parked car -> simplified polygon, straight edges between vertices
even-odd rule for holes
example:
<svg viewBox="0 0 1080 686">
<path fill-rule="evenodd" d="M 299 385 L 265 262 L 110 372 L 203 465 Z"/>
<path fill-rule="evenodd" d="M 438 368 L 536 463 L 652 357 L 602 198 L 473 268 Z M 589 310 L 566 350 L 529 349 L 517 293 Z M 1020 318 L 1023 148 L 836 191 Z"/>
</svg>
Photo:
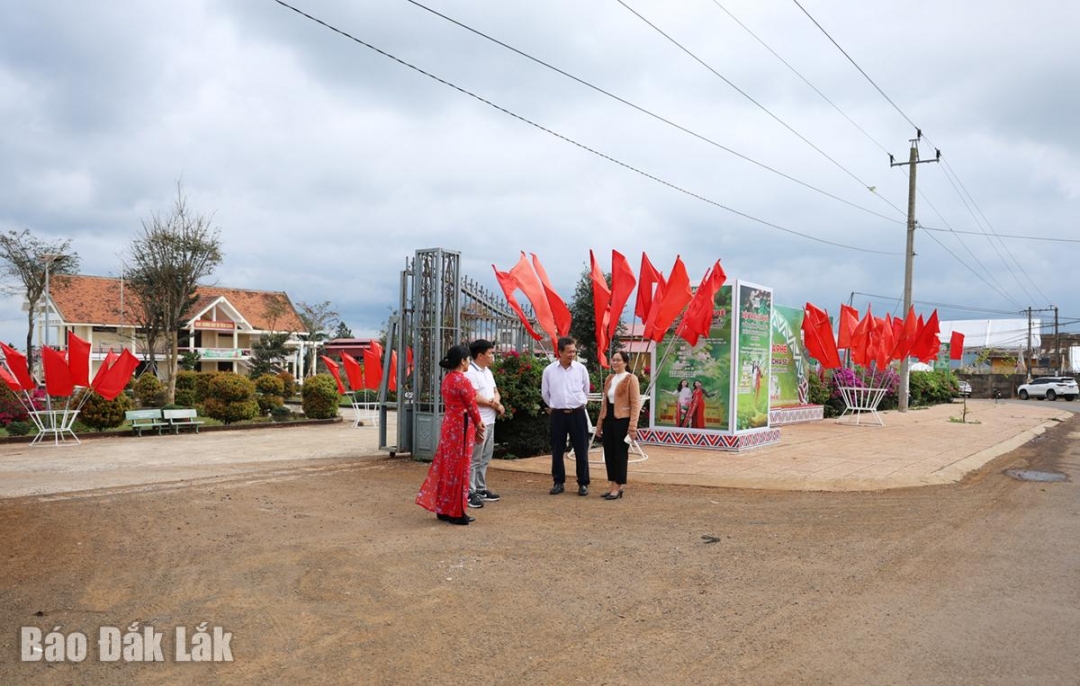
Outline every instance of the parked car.
<svg viewBox="0 0 1080 686">
<path fill-rule="evenodd" d="M 1063 397 L 1068 401 L 1075 400 L 1080 394 L 1080 389 L 1075 379 L 1068 377 L 1041 377 L 1034 379 L 1030 382 L 1019 386 L 1017 393 L 1020 399 L 1025 400 L 1029 398 L 1045 399 L 1052 401 L 1059 397 Z"/>
<path fill-rule="evenodd" d="M 970 397 L 972 393 L 972 388 L 969 382 L 962 380 L 958 380 L 958 396 L 967 398 Z"/>
</svg>

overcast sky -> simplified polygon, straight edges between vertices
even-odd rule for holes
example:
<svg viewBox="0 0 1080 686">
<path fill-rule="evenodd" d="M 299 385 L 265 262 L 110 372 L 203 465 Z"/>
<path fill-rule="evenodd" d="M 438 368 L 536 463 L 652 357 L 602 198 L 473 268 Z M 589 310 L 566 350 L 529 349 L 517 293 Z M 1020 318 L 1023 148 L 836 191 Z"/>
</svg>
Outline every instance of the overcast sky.
<svg viewBox="0 0 1080 686">
<path fill-rule="evenodd" d="M 974 308 L 939 307 L 943 319 L 1006 316 L 977 311 L 1059 306 L 1063 321 L 1080 319 L 1079 243 L 993 238 L 989 234 L 1080 240 L 1080 93 L 1079 4 L 1068 2 L 799 0 L 804 8 L 890 99 L 884 97 L 793 0 L 642 0 L 538 3 L 431 0 L 429 7 L 653 113 L 645 114 L 403 0 L 371 2 L 294 1 L 296 7 L 415 66 L 596 152 L 573 145 L 367 48 L 270 0 L 99 2 L 41 0 L 0 4 L 0 231 L 28 229 L 41 238 L 71 239 L 86 274 L 117 276 L 121 254 L 150 212 L 166 213 L 181 177 L 192 208 L 214 216 L 226 256 L 213 281 L 222 286 L 286 291 L 295 303 L 330 300 L 357 336 L 377 333 L 396 303 L 399 272 L 417 248 L 460 250 L 464 273 L 494 287 L 491 263 L 508 270 L 522 249 L 539 255 L 558 290 L 568 298 L 593 248 L 608 270 L 612 247 L 626 254 L 636 269 L 643 250 L 665 274 L 680 253 L 694 281 L 718 258 L 729 276 L 771 286 L 777 302 L 798 307 L 809 300 L 833 313 L 855 292 L 855 307 L 893 313 L 902 297 L 908 177 L 887 158 L 907 161 L 915 124 L 922 128 L 921 158 L 944 161 L 918 165 L 917 220 L 926 228 L 915 235 L 914 299 Z M 25 340 L 21 298 L 0 301 L 0 338 Z"/>
</svg>

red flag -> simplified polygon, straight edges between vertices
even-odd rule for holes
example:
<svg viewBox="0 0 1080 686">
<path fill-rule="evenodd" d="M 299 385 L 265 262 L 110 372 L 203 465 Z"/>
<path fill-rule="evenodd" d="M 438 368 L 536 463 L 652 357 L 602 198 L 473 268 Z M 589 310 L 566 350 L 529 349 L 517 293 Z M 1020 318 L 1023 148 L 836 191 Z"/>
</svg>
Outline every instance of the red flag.
<svg viewBox="0 0 1080 686">
<path fill-rule="evenodd" d="M 935 358 L 940 347 L 940 342 L 938 338 L 939 328 L 938 318 L 936 308 L 923 326 L 922 326 L 912 347 L 910 353 L 924 363 Z"/>
<path fill-rule="evenodd" d="M 388 391 L 396 391 L 397 387 L 397 354 L 395 350 L 391 351 L 390 367 L 388 371 L 389 376 L 388 383 Z"/>
<path fill-rule="evenodd" d="M 609 309 L 608 337 L 609 341 L 614 338 L 623 310 L 631 295 L 637 282 L 631 267 L 625 257 L 619 252 L 612 250 L 611 297 Z"/>
<path fill-rule="evenodd" d="M 14 392 L 18 392 L 22 390 L 21 386 L 15 377 L 3 367 L 0 367 L 0 380 L 3 380 L 6 385 Z"/>
<path fill-rule="evenodd" d="M 907 315 L 904 320 L 892 354 L 893 359 L 902 360 L 909 357 L 911 348 L 915 340 L 918 329 L 918 323 L 914 311 L 914 307 L 910 306 Z"/>
<path fill-rule="evenodd" d="M 851 345 L 851 337 L 854 330 L 858 326 L 859 316 L 857 310 L 847 305 L 841 304 L 838 330 L 837 345 L 838 349 L 850 349 Z"/>
<path fill-rule="evenodd" d="M 524 252 L 521 252 L 519 260 L 509 273 L 515 278 L 518 286 L 526 296 L 531 303 L 539 325 L 550 338 L 554 351 L 558 336 L 554 317 L 542 284 L 540 280 L 527 260 Z"/>
<path fill-rule="evenodd" d="M 964 340 L 965 338 L 964 334 L 954 330 L 951 334 L 950 343 L 950 360 L 962 361 Z"/>
<path fill-rule="evenodd" d="M 67 363 L 73 384 L 86 387 L 90 386 L 89 374 L 91 346 L 89 342 L 83 340 L 73 333 L 68 333 L 68 359 Z"/>
<path fill-rule="evenodd" d="M 510 306 L 517 315 L 531 337 L 535 340 L 540 341 L 543 337 L 534 330 L 525 314 L 513 293 L 518 287 L 517 282 L 513 275 L 507 272 L 500 272 L 493 264 L 492 266 L 498 282 Z M 366 366 L 366 353 L 365 355 L 365 368 Z"/>
<path fill-rule="evenodd" d="M 345 388 L 340 377 L 339 365 L 333 360 L 327 356 L 320 354 L 320 358 L 324 363 L 336 382 L 339 394 L 345 394 Z"/>
<path fill-rule="evenodd" d="M 74 389 L 67 363 L 62 353 L 49 347 L 41 348 L 42 356 L 42 364 L 45 377 L 46 392 L 51 396 L 58 397 L 66 397 L 71 395 Z"/>
<path fill-rule="evenodd" d="M 851 337 L 851 344 L 850 351 L 852 360 L 855 364 L 865 366 L 869 362 L 867 351 L 870 345 L 870 334 L 873 327 L 874 318 L 872 314 L 872 308 L 869 304 L 867 310 L 863 318 L 852 332 Z"/>
<path fill-rule="evenodd" d="M 11 372 L 21 387 L 21 390 L 31 391 L 35 389 L 37 385 L 28 371 L 27 359 L 24 355 L 6 344 L 0 342 L 0 349 L 2 349 L 6 359 L 7 364 Z"/>
<path fill-rule="evenodd" d="M 598 361 L 603 368 L 608 368 L 608 362 L 606 356 L 606 351 L 609 341 L 607 334 L 607 316 L 611 299 L 611 293 L 603 273 L 591 249 L 590 252 L 592 292 L 593 298 Z"/>
<path fill-rule="evenodd" d="M 106 400 L 113 400 L 122 392 L 139 364 L 139 359 L 125 348 L 106 371 L 96 376 L 94 390 Z"/>
<path fill-rule="evenodd" d="M 832 330 L 832 325 L 826 312 L 808 302 L 804 309 L 804 316 L 801 328 L 804 334 L 804 344 L 809 354 L 821 364 L 823 368 L 836 368 L 841 366 L 840 360 Z"/>
<path fill-rule="evenodd" d="M 374 390 L 378 389 L 382 375 L 381 353 L 380 355 L 381 346 L 376 342 L 372 341 L 372 345 L 363 351 L 364 377 L 364 388 Z"/>
<path fill-rule="evenodd" d="M 364 386 L 363 374 L 359 363 L 355 358 L 347 353 L 343 352 L 341 354 L 342 362 L 349 382 L 350 390 L 355 391 L 362 390 Z"/>
<path fill-rule="evenodd" d="M 672 323 L 692 297 L 687 273 L 680 257 L 677 256 L 669 277 L 665 285 L 662 300 L 658 303 L 654 303 L 653 311 L 650 315 L 646 327 L 647 334 L 650 339 L 658 343 L 662 340 Z"/>
<path fill-rule="evenodd" d="M 715 310 L 715 296 L 726 280 L 726 276 L 718 260 L 707 272 L 698 288 L 694 293 L 676 333 L 693 347 L 701 336 L 707 337 L 712 325 L 712 321 Z"/>
<path fill-rule="evenodd" d="M 94 388 L 98 385 L 99 381 L 103 376 L 119 358 L 119 354 L 110 349 L 95 375 L 90 387 Z"/>
<path fill-rule="evenodd" d="M 547 274 L 536 255 L 531 253 L 534 268 L 542 284 L 554 318 L 556 330 L 560 337 L 566 336 L 570 330 L 572 322 L 572 316 L 568 307 L 552 286 Z"/>
<path fill-rule="evenodd" d="M 655 269 L 643 251 L 639 274 L 640 278 L 635 306 L 635 314 L 644 324 L 646 323 L 654 301 L 653 292 L 654 285 L 658 287 L 664 282 L 662 274 Z"/>
</svg>

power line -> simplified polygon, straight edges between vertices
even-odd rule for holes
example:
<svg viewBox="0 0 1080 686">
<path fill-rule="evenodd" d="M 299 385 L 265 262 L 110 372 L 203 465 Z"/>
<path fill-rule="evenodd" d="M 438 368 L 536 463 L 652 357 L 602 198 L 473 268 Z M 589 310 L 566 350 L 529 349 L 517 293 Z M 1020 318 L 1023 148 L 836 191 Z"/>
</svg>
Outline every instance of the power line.
<svg viewBox="0 0 1080 686">
<path fill-rule="evenodd" d="M 994 234 L 999 238 L 1053 242 L 1070 243 L 1080 243 L 1080 239 L 1073 239 L 1052 237 L 1030 236 L 1014 234 Z M 949 228 L 945 229 L 923 225 L 921 222 L 919 227 L 927 231 L 943 232 L 988 237 L 985 232 L 966 231 Z"/>
<path fill-rule="evenodd" d="M 832 37 L 821 25 L 797 0 L 792 0 L 799 8 L 852 64 L 881 95 L 910 125 L 918 131 L 921 130 L 885 93 L 854 60 Z"/>
<path fill-rule="evenodd" d="M 961 264 L 993 290 L 1003 297 L 1007 301 L 1019 308 L 1019 304 L 1003 291 L 996 286 L 992 284 L 965 262 L 961 259 L 932 234 L 926 234 Z"/>
<path fill-rule="evenodd" d="M 873 190 L 875 187 L 868 184 L 809 140 L 755 99 L 721 74 L 715 69 L 691 51 L 628 5 L 622 0 L 617 0 L 617 2 L 666 39 L 702 66 L 727 84 L 744 97 L 841 170 L 898 212 L 904 214 L 903 210 L 884 197 Z"/>
<path fill-rule="evenodd" d="M 734 21 L 774 56 L 839 113 L 853 126 L 880 149 L 888 155 L 889 151 L 875 139 L 801 73 L 745 25 L 717 0 L 712 0 L 714 4 L 724 12 Z"/>
<path fill-rule="evenodd" d="M 902 221 L 879 213 L 858 204 L 844 199 L 763 163 L 724 145 L 614 93 L 566 71 L 462 22 L 414 0 L 405 0 L 411 4 L 518 55 L 559 74 L 601 94 L 706 143 L 797 184 L 854 208 L 858 209 L 890 222 L 902 223 Z"/>
<path fill-rule="evenodd" d="M 280 5 L 336 33 L 425 76 L 487 105 L 526 124 L 599 157 L 669 188 L 754 222 L 794 235 L 824 244 L 865 253 L 888 255 L 895 255 L 899 253 L 857 247 L 828 240 L 794 230 L 753 216 L 681 187 L 617 159 L 543 126 L 455 84 L 443 79 L 356 37 L 281 0 L 274 0 Z"/>
<path fill-rule="evenodd" d="M 920 138 L 925 137 L 928 143 L 937 147 L 922 131 L 920 127 L 915 124 L 899 107 L 873 80 L 859 65 L 839 44 L 809 12 L 800 4 L 798 0 L 792 0 L 796 5 L 833 44 L 880 94 L 917 132 Z M 1009 253 L 1017 267 L 1021 271 L 1036 290 L 1048 301 L 1050 301 L 1041 291 L 1030 276 L 1016 260 L 1014 256 Z M 1026 291 L 1026 289 L 1016 276 L 1011 267 L 1008 266 L 994 242 L 990 240 L 991 245 L 1005 264 L 1008 270 L 1016 280 L 1021 289 Z M 943 160 L 947 169 L 956 179 L 962 187 L 963 185 L 959 178 L 952 169 L 947 160 Z M 968 197 L 978 210 L 981 215 L 982 211 L 978 207 L 970 193 L 967 193 Z M 961 195 L 959 189 L 956 189 L 966 207 L 967 203 L 962 193 Z M 976 225 L 979 226 L 978 221 L 976 218 Z M 989 269 L 986 273 L 990 274 Z M 988 220 L 986 225 L 989 226 Z M 945 175 L 948 179 L 948 174 Z M 985 215 L 983 217 L 985 221 Z"/>
</svg>

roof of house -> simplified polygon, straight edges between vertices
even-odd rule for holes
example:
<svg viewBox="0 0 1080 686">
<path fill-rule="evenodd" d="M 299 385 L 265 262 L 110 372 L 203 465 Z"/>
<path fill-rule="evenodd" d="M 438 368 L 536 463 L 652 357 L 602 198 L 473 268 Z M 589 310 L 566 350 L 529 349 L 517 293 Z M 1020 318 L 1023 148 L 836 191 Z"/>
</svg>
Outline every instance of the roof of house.
<svg viewBox="0 0 1080 686">
<path fill-rule="evenodd" d="M 130 289 L 123 289 L 123 307 L 121 303 L 121 282 L 119 278 L 78 275 L 54 277 L 50 287 L 51 300 L 64 322 L 70 324 L 89 324 L 105 326 L 130 326 L 138 324 L 135 317 L 137 298 Z M 193 318 L 223 296 L 256 330 L 308 332 L 286 292 L 241 289 L 212 286 L 200 286 L 197 290 L 197 301 L 189 312 Z M 280 305 L 280 313 L 274 319 L 270 305 L 276 302 Z"/>
</svg>

